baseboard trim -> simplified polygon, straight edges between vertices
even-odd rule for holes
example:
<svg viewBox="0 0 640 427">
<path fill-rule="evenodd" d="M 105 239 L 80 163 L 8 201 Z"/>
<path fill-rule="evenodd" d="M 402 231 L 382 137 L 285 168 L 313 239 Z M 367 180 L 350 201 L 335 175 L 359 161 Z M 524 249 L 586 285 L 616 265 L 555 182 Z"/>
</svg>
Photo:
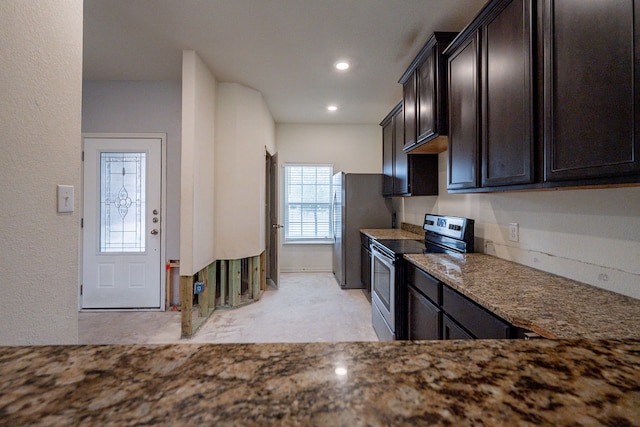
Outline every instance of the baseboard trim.
<svg viewBox="0 0 640 427">
<path fill-rule="evenodd" d="M 281 268 L 280 272 L 283 273 L 333 273 L 333 270 L 319 269 L 309 269 L 285 268 Z"/>
</svg>

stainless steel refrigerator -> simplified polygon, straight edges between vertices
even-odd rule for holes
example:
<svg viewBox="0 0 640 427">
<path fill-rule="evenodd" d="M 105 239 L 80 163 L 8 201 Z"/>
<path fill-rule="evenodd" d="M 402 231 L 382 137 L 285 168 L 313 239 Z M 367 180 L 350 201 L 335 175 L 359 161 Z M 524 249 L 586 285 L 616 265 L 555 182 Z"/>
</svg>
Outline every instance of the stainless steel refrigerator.
<svg viewBox="0 0 640 427">
<path fill-rule="evenodd" d="M 360 174 L 339 172 L 333 176 L 333 232 L 334 236 L 333 271 L 336 279 L 342 288 L 364 288 L 361 279 L 361 250 L 360 229 L 392 228 L 392 208 L 391 199 L 385 199 L 382 195 L 382 174 Z"/>
</svg>

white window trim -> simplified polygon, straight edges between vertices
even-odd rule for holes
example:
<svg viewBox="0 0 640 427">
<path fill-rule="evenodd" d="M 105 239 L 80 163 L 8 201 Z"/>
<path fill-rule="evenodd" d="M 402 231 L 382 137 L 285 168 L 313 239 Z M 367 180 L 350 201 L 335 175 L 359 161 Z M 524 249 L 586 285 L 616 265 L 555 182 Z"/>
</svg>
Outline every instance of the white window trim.
<svg viewBox="0 0 640 427">
<path fill-rule="evenodd" d="M 332 195 L 333 191 L 333 179 L 334 165 L 326 163 L 285 163 L 282 165 L 283 173 L 283 185 L 284 189 L 283 194 L 283 211 L 285 229 L 283 231 L 284 236 L 283 245 L 328 245 L 333 244 L 333 237 L 323 238 L 287 238 L 288 216 L 288 185 L 286 169 L 289 167 L 331 167 L 330 192 Z M 333 236 L 333 213 L 331 208 L 330 210 L 329 227 L 329 234 Z"/>
</svg>

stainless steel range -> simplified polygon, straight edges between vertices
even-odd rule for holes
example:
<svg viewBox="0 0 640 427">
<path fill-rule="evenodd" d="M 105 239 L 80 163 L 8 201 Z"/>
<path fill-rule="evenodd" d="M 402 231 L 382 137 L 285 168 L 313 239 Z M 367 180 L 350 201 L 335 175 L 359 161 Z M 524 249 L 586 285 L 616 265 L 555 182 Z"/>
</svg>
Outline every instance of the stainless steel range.
<svg viewBox="0 0 640 427">
<path fill-rule="evenodd" d="M 438 215 L 426 214 L 423 226 L 425 233 L 425 240 L 402 240 L 390 239 L 372 240 L 371 246 L 372 260 L 372 321 L 374 329 L 381 341 L 388 341 L 398 339 L 406 339 L 407 335 L 407 291 L 404 285 L 404 254 L 437 253 L 466 253 L 474 251 L 474 220 L 465 218 Z"/>
</svg>

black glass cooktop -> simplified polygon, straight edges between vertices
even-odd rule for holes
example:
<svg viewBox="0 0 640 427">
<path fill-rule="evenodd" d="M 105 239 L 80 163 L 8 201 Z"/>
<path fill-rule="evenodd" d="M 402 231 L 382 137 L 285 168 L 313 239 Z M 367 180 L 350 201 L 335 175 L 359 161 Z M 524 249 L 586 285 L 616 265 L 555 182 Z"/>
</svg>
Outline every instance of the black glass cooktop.
<svg viewBox="0 0 640 427">
<path fill-rule="evenodd" d="M 376 242 L 388 249 L 390 251 L 397 255 L 408 254 L 417 254 L 422 253 L 425 249 L 425 240 L 397 239 L 376 239 Z"/>
<path fill-rule="evenodd" d="M 377 239 L 376 242 L 383 246 L 395 255 L 399 257 L 405 254 L 417 254 L 440 253 L 453 254 L 466 252 L 466 250 L 463 242 L 448 242 L 449 246 L 436 244 L 432 241 L 426 242 L 424 240 L 398 239 Z"/>
</svg>

